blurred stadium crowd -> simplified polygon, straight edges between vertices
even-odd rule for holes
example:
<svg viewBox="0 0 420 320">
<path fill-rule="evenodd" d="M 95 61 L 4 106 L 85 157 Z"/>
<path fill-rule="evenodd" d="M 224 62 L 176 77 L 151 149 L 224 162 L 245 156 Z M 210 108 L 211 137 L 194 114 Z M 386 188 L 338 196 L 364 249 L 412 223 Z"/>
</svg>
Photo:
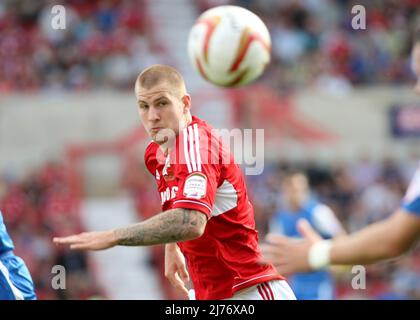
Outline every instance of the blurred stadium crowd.
<svg viewBox="0 0 420 320">
<path fill-rule="evenodd" d="M 159 52 L 163 49 L 153 42 L 153 29 L 144 8 L 146 0 L 112 1 L 88 1 L 72 0 L 63 2 L 66 10 L 66 28 L 64 32 L 51 29 L 51 8 L 57 1 L 0 1 L 0 92 L 42 90 L 86 90 L 97 87 L 130 88 L 139 70 L 159 60 Z"/>
<path fill-rule="evenodd" d="M 403 84 L 414 80 L 410 67 L 410 52 L 415 25 L 419 22 L 419 0 L 354 1 L 350 0 L 288 0 L 282 1 L 230 0 L 202 0 L 193 2 L 196 6 L 198 13 L 212 6 L 224 4 L 235 4 L 249 8 L 262 17 L 269 28 L 272 38 L 273 61 L 264 77 L 271 86 L 285 90 L 313 85 L 322 88 L 347 91 L 352 85 L 389 83 L 394 84 Z M 66 32 L 57 32 L 51 28 L 51 8 L 55 1 L 0 1 L 0 91 L 65 89 L 74 90 L 85 90 L 97 87 L 110 87 L 118 89 L 129 89 L 139 70 L 152 63 L 166 61 L 165 45 L 156 36 L 157 21 L 153 21 L 147 14 L 148 0 L 96 0 L 92 1 L 72 0 L 62 1 L 66 9 Z M 353 30 L 351 9 L 356 3 L 366 6 L 368 30 Z"/>
<path fill-rule="evenodd" d="M 0 206 L 16 246 L 16 252 L 24 258 L 32 272 L 39 298 L 55 299 L 59 298 L 72 299 L 94 298 L 105 294 L 94 276 L 95 268 L 84 253 L 70 251 L 66 248 L 53 246 L 51 240 L 53 236 L 66 235 L 82 230 L 78 214 L 67 183 L 66 167 L 58 164 L 50 163 L 20 180 L 4 175 L 0 178 Z M 281 181 L 284 171 L 291 168 L 302 170 L 308 175 L 314 195 L 332 208 L 344 225 L 348 232 L 353 232 L 374 221 L 385 218 L 398 206 L 412 172 L 418 162 L 418 156 L 413 155 L 412 161 L 397 161 L 389 158 L 379 162 L 370 160 L 366 157 L 351 165 L 339 163 L 331 167 L 326 167 L 309 162 L 300 164 L 284 162 L 273 163 L 266 167 L 263 176 L 248 176 L 248 187 L 255 210 L 256 223 L 262 239 L 268 230 L 269 220 L 282 203 Z M 367 290 L 354 291 L 351 287 L 351 273 L 347 268 L 337 273 L 337 298 L 412 299 L 420 299 L 420 278 L 417 273 L 420 268 L 420 250 L 415 250 L 414 254 L 392 263 L 382 264 L 368 267 L 368 281 Z M 135 202 L 139 218 L 147 218 L 159 211 L 159 199 L 151 186 L 154 182 L 142 166 L 127 168 L 122 183 L 130 192 Z M 150 264 L 159 274 L 163 291 L 168 298 L 180 298 L 171 288 L 163 276 L 163 246 L 153 246 Z M 52 278 L 51 265 L 61 264 L 66 267 L 68 274 L 68 290 L 52 290 L 50 283 Z"/>
<path fill-rule="evenodd" d="M 274 80 L 277 88 L 285 90 L 309 86 L 314 86 L 319 89 L 342 91 L 348 90 L 354 85 L 377 84 L 403 84 L 414 79 L 410 66 L 410 54 L 414 31 L 420 20 L 418 0 L 383 0 L 363 1 L 341 0 L 271 1 L 237 0 L 236 4 L 248 6 L 266 21 L 272 37 L 274 61 L 266 79 Z M 366 10 L 366 30 L 355 30 L 352 26 L 352 20 L 355 15 L 352 11 L 354 5 L 362 5 Z"/>
<path fill-rule="evenodd" d="M 147 15 L 148 0 L 96 0 L 92 1 L 76 0 L 63 1 L 67 15 L 67 28 L 65 33 L 53 32 L 50 27 L 50 8 L 56 1 L 0 1 L 0 94 L 11 92 L 63 90 L 88 90 L 99 87 L 130 90 L 138 71 L 153 63 L 169 61 L 164 44 L 160 43 L 154 33 L 153 23 Z M 337 90 L 347 90 L 354 85 L 375 84 L 401 84 L 413 82 L 414 77 L 410 69 L 410 52 L 413 32 L 420 9 L 418 0 L 372 1 L 329 0 L 275 1 L 240 0 L 234 1 L 200 0 L 195 3 L 199 12 L 211 6 L 230 3 L 248 7 L 262 17 L 269 27 L 273 43 L 273 62 L 263 77 L 266 83 L 280 90 L 289 90 L 310 85 Z M 94 268 L 86 254 L 52 246 L 51 237 L 74 233 L 82 230 L 74 198 L 69 191 L 67 171 L 65 165 L 49 163 L 20 179 L 0 173 L 0 206 L 18 254 L 25 260 L 32 274 L 39 299 L 82 299 L 103 296 L 103 291 L 95 276 Z M 307 162 L 300 166 L 309 176 L 314 193 L 332 208 L 349 231 L 354 231 L 369 223 L 385 217 L 397 207 L 419 158 L 417 153 L 410 161 L 384 160 L 380 162 L 364 158 L 353 164 L 338 163 L 332 167 L 323 167 Z M 369 281 L 368 290 L 359 293 L 358 298 L 397 298 L 420 299 L 420 252 L 392 264 L 372 266 L 368 268 Z M 255 208 L 257 225 L 262 239 L 268 228 L 268 221 L 280 203 L 282 195 L 279 181 L 285 168 L 297 165 L 279 161 L 267 167 L 262 176 L 248 176 L 248 185 Z M 140 168 L 135 175 L 132 167 L 124 182 L 133 195 L 140 216 L 148 217 L 159 209 L 149 201 L 155 191 L 149 187 L 152 182 Z M 351 26 L 351 6 L 357 3 L 367 6 L 369 30 L 355 33 Z M 64 265 L 68 273 L 67 290 L 52 290 L 51 285 L 51 265 Z M 338 274 L 338 298 L 355 298 L 348 279 L 349 271 Z M 152 262 L 162 276 L 162 248 L 155 247 Z M 176 297 L 162 277 L 162 286 L 169 297 Z"/>
<path fill-rule="evenodd" d="M 283 199 L 281 187 L 282 177 L 288 169 L 300 170 L 308 176 L 314 197 L 326 204 L 332 209 L 344 226 L 347 232 L 355 232 L 368 224 L 385 218 L 398 208 L 412 174 L 418 165 L 419 154 L 413 155 L 411 159 L 400 161 L 390 158 L 379 161 L 370 160 L 366 155 L 354 163 L 344 163 L 338 162 L 331 166 L 326 166 L 309 161 L 304 163 L 291 163 L 286 161 L 270 164 L 261 176 L 248 176 L 248 186 L 254 206 L 257 228 L 263 237 L 269 229 L 269 222 L 274 213 L 282 206 Z M 395 262 L 376 265 L 367 267 L 367 290 L 353 290 L 351 286 L 351 273 L 349 269 L 336 270 L 337 286 L 337 298 L 348 299 L 354 298 L 361 299 L 420 299 L 420 278 L 418 274 L 420 267 L 420 250 L 416 249 L 413 254 Z"/>
<path fill-rule="evenodd" d="M 0 209 L 3 214 L 9 233 L 15 243 L 15 252 L 24 259 L 32 275 L 36 289 L 38 299 L 85 299 L 94 297 L 103 294 L 93 275 L 94 267 L 84 252 L 76 252 L 64 247 L 59 247 L 52 244 L 52 237 L 78 232 L 82 231 L 75 199 L 71 195 L 68 186 L 69 181 L 66 169 L 62 164 L 49 163 L 42 167 L 32 172 L 22 179 L 17 179 L 6 174 L 0 175 Z M 53 277 L 58 273 L 51 273 L 54 265 L 64 266 L 66 273 L 65 290 L 54 290 L 52 286 Z M 65 284 L 61 280 L 61 285 Z"/>
</svg>

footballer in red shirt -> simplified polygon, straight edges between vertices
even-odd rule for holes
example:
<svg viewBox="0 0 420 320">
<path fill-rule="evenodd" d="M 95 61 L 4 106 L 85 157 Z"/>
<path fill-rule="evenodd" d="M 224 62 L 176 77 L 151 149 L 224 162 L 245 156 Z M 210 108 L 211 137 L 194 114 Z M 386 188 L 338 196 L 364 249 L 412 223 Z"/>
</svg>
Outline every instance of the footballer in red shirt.
<svg viewBox="0 0 420 320">
<path fill-rule="evenodd" d="M 255 226 L 253 207 L 248 198 L 245 182 L 241 170 L 210 125 L 190 113 L 191 99 L 186 90 L 183 78 L 174 68 L 163 65 L 153 65 L 142 72 L 136 81 L 135 90 L 141 120 L 152 140 L 145 151 L 145 162 L 148 169 L 155 177 L 161 200 L 162 212 L 143 222 L 123 228 L 100 232 L 89 232 L 62 238 L 54 238 L 55 243 L 69 244 L 72 249 L 99 250 L 110 248 L 116 245 L 135 246 L 161 244 L 165 243 L 165 277 L 187 297 L 188 293 L 185 283 L 191 277 L 196 299 L 295 299 L 294 294 L 284 279 L 271 264 L 262 264 L 257 232 Z"/>
</svg>

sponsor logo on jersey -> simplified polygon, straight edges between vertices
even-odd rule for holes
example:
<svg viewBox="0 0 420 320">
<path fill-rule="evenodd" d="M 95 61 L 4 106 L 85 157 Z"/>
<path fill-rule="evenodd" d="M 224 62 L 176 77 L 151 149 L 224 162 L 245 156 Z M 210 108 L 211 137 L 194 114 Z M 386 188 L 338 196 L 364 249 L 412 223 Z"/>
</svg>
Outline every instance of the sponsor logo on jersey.
<svg viewBox="0 0 420 320">
<path fill-rule="evenodd" d="M 162 206 L 165 202 L 175 198 L 177 196 L 178 188 L 177 186 L 172 186 L 174 187 L 167 187 L 165 191 L 161 192 L 160 191 L 161 201 Z"/>
</svg>

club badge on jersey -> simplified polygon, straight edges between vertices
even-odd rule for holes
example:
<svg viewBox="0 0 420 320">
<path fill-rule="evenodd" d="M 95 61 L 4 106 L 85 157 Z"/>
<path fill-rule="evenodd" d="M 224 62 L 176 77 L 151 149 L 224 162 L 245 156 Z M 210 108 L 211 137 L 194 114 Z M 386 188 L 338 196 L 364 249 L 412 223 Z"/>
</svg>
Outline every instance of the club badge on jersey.
<svg viewBox="0 0 420 320">
<path fill-rule="evenodd" d="M 207 182 L 207 178 L 204 174 L 198 173 L 191 173 L 187 178 L 184 185 L 183 194 L 186 198 L 197 199 L 201 199 L 205 197 L 206 196 Z"/>
</svg>

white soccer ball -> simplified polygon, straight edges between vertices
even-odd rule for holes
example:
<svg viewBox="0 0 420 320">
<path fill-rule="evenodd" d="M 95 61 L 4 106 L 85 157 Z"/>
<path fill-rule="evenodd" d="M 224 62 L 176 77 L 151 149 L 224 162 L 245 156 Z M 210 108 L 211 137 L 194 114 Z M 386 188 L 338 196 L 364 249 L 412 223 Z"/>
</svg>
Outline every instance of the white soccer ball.
<svg viewBox="0 0 420 320">
<path fill-rule="evenodd" d="M 270 61 L 271 47 L 271 41 L 269 31 L 261 19 L 255 14 L 248 10 L 241 7 L 226 5 L 212 8 L 201 14 L 191 29 L 188 41 L 188 53 L 194 67 L 205 79 L 219 86 L 236 87 L 250 83 L 261 75 Z"/>
</svg>

